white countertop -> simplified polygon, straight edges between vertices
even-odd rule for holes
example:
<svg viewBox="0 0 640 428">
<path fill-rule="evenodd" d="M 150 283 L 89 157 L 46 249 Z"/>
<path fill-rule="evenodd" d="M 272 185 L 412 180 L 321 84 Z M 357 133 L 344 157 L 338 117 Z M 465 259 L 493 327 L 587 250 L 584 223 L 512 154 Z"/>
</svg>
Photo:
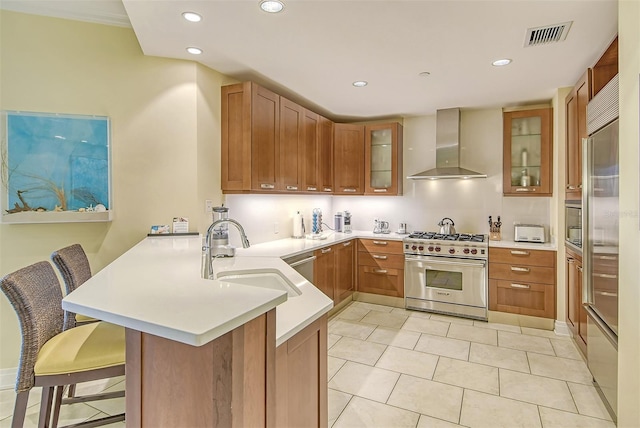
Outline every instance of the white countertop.
<svg viewBox="0 0 640 428">
<path fill-rule="evenodd" d="M 511 240 L 505 240 L 497 241 L 489 240 L 489 247 L 502 248 L 514 248 L 534 250 L 539 250 L 556 251 L 558 246 L 554 243 L 536 243 L 518 242 Z"/>
<path fill-rule="evenodd" d="M 66 310 L 97 318 L 108 322 L 195 346 L 201 346 L 285 302 L 287 298 L 284 291 L 275 290 L 202 279 L 200 275 L 201 265 L 201 237 L 176 237 L 146 238 L 121 256 L 63 299 L 62 307 Z"/>
</svg>

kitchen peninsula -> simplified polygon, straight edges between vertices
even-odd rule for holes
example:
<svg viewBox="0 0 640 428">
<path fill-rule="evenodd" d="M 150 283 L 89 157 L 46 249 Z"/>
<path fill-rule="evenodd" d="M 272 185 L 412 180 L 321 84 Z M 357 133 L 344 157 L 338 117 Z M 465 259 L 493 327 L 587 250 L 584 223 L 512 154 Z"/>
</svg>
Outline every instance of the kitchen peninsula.
<svg viewBox="0 0 640 428">
<path fill-rule="evenodd" d="M 308 370 L 305 383 L 315 389 L 314 412 L 306 417 L 317 419 L 317 424 L 326 426 L 327 405 L 326 396 L 327 313 L 332 307 L 331 301 L 278 257 L 241 257 L 214 261 L 214 267 L 223 267 L 226 272 L 246 272 L 278 273 L 298 291 L 288 299 L 285 291 L 240 284 L 240 281 L 208 280 L 200 278 L 202 241 L 200 237 L 150 237 L 142 241 L 95 275 L 63 300 L 64 309 L 126 327 L 126 392 L 127 426 L 272 426 L 285 417 L 276 400 L 280 395 L 278 390 L 287 371 L 296 369 L 296 364 L 279 364 L 276 360 L 276 347 L 310 344 L 304 349 L 315 351 L 315 358 L 303 363 L 316 365 L 315 371 Z"/>
</svg>

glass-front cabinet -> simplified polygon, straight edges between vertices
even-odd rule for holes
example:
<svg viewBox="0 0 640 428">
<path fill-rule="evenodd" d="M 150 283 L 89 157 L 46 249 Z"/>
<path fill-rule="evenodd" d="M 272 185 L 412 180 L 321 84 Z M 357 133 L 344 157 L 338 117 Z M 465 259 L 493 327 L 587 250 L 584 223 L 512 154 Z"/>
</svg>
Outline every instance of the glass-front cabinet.
<svg viewBox="0 0 640 428">
<path fill-rule="evenodd" d="M 504 138 L 503 143 L 503 192 L 505 196 L 552 196 L 552 108 L 542 108 L 529 110 L 509 111 L 503 113 Z"/>
<path fill-rule="evenodd" d="M 376 195 L 402 195 L 402 126 L 398 123 L 387 123 L 383 124 L 366 125 L 365 130 L 365 194 Z"/>
</svg>

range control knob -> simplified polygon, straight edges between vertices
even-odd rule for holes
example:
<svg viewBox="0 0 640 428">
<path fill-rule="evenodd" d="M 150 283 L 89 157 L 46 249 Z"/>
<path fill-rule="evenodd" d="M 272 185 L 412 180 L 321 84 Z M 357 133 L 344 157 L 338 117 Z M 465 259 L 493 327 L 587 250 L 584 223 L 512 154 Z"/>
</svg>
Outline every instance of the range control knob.
<svg viewBox="0 0 640 428">
<path fill-rule="evenodd" d="M 415 251 L 417 248 L 416 244 L 415 246 L 414 244 L 411 248 L 413 248 L 411 249 Z"/>
<path fill-rule="evenodd" d="M 441 250 L 441 248 L 436 246 L 435 249 L 436 252 L 440 252 Z"/>
<path fill-rule="evenodd" d="M 475 249 L 471 249 L 471 254 L 477 254 L 477 249 L 473 248 Z"/>
<path fill-rule="evenodd" d="M 434 251 L 434 247 L 433 246 L 429 246 L 428 249 L 429 252 Z"/>
<path fill-rule="evenodd" d="M 464 248 L 463 253 L 465 254 L 469 254 L 470 251 L 469 248 Z"/>
<path fill-rule="evenodd" d="M 450 248 L 449 251 L 450 254 L 454 254 L 455 253 L 455 249 L 454 248 Z"/>
<path fill-rule="evenodd" d="M 420 246 L 417 248 L 421 251 L 425 250 L 424 249 L 424 246 Z"/>
</svg>

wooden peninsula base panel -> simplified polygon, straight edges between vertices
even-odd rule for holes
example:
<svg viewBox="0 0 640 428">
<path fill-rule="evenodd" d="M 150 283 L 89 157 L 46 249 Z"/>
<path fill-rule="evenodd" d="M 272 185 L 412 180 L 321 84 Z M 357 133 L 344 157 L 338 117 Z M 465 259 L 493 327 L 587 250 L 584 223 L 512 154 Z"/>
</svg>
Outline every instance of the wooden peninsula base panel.
<svg viewBox="0 0 640 428">
<path fill-rule="evenodd" d="M 189 345 L 130 329 L 126 329 L 126 427 L 268 427 L 287 426 L 328 427 L 327 390 L 327 315 L 323 316 L 275 349 L 275 321 L 276 313 L 275 309 L 252 320 L 230 332 L 200 347 Z"/>
</svg>

